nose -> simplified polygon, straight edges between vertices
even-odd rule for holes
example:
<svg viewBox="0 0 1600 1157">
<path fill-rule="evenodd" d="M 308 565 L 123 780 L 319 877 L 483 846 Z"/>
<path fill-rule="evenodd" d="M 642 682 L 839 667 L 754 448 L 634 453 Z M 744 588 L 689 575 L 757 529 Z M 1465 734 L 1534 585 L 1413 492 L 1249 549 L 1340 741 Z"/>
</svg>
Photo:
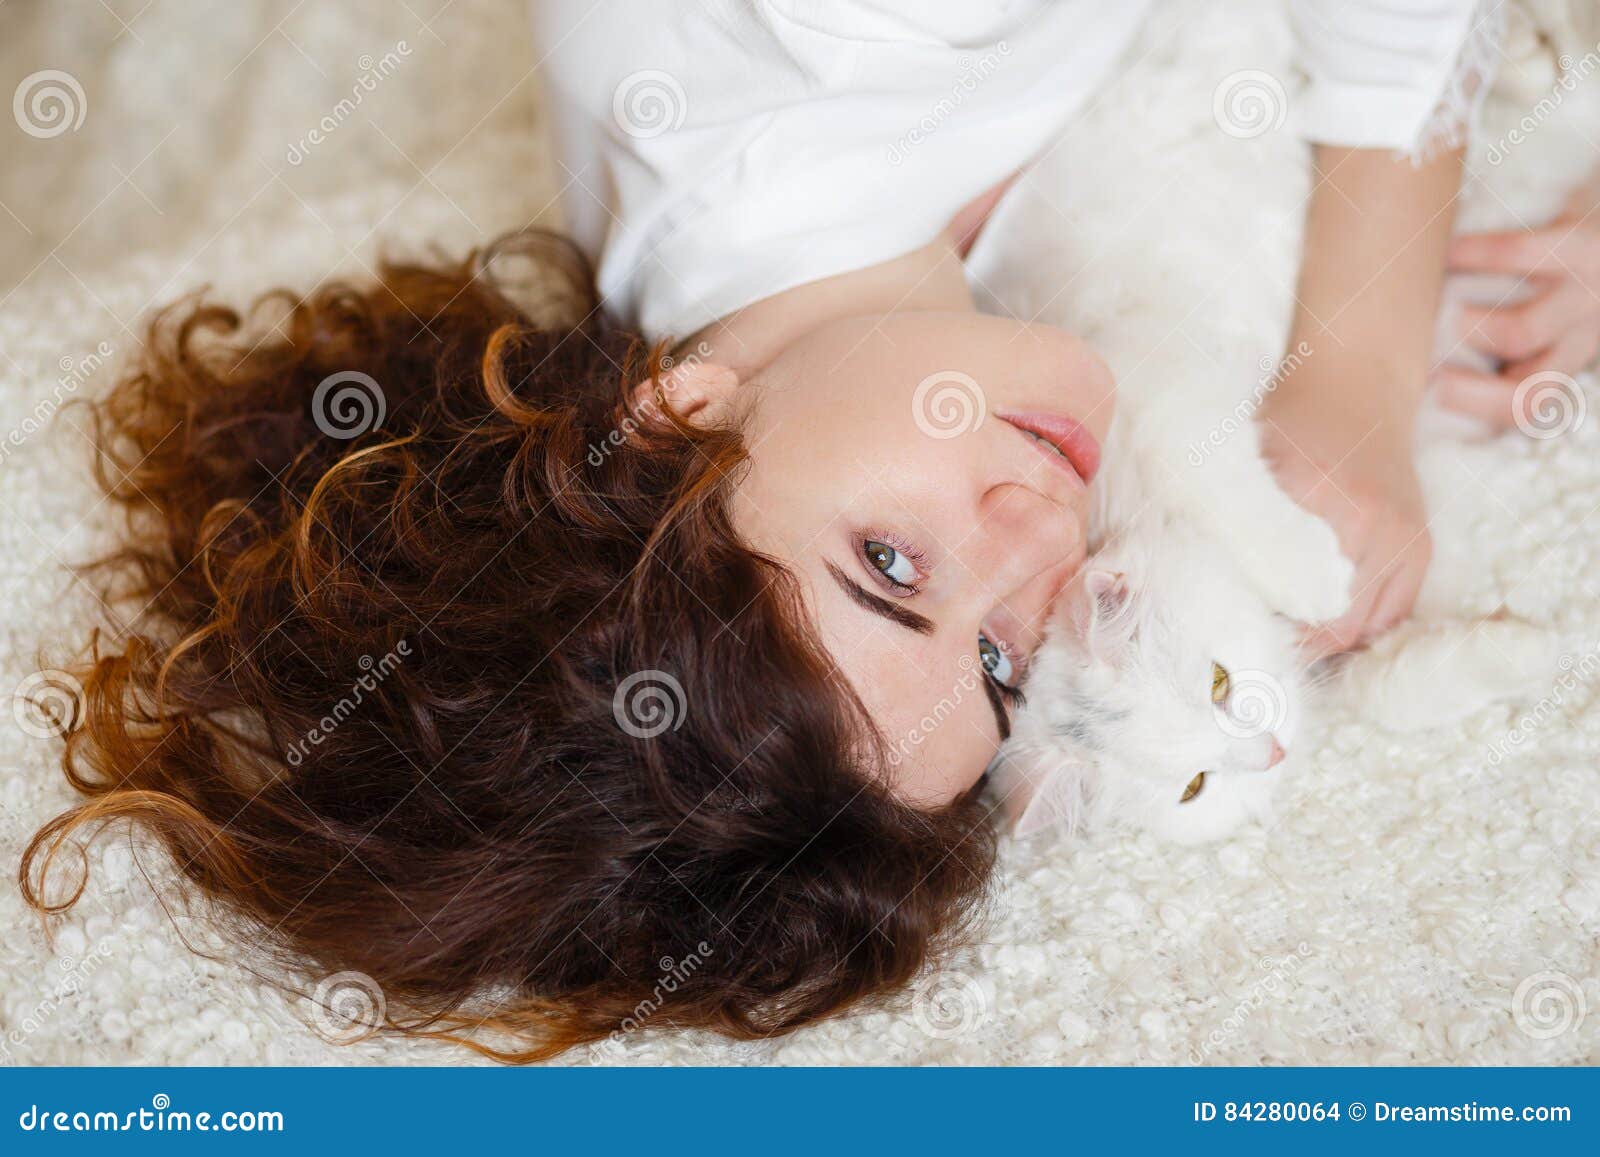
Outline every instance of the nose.
<svg viewBox="0 0 1600 1157">
<path fill-rule="evenodd" d="M 1269 736 L 1271 744 L 1266 764 L 1268 770 L 1278 765 L 1285 757 L 1285 750 L 1274 736 Z"/>
<path fill-rule="evenodd" d="M 959 544 L 960 569 L 971 577 L 974 597 L 987 605 L 998 604 L 1033 635 L 1041 633 L 1052 603 L 1069 577 L 1081 564 L 1084 552 L 1084 511 L 1060 506 L 1027 487 L 1006 483 L 988 488 L 979 506 L 977 527 Z M 1014 640 L 1031 648 L 1038 638 Z"/>
</svg>

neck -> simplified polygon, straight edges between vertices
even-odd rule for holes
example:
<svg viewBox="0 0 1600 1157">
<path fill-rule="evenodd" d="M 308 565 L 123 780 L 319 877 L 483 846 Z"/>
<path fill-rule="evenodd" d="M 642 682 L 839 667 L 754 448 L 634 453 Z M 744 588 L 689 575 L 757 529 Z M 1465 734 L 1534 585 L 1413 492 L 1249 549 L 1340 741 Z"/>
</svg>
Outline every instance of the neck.
<svg viewBox="0 0 1600 1157">
<path fill-rule="evenodd" d="M 805 334 L 831 322 L 861 315 L 932 310 L 976 311 L 962 268 L 959 237 L 949 230 L 930 244 L 886 263 L 804 284 L 751 304 L 702 328 L 679 347 L 699 351 L 703 360 L 727 366 L 745 382 L 764 368 L 785 348 Z"/>
</svg>

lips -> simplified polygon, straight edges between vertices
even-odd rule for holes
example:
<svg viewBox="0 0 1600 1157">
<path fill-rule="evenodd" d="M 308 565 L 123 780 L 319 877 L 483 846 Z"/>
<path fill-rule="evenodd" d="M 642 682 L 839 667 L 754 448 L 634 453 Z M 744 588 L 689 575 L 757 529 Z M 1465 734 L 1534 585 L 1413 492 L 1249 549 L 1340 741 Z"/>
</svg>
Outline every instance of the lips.
<svg viewBox="0 0 1600 1157">
<path fill-rule="evenodd" d="M 1040 412 L 1017 413 L 997 411 L 996 416 L 1046 445 L 1040 448 L 1054 461 L 1071 470 L 1083 484 L 1092 481 L 1100 466 L 1101 450 L 1098 442 L 1081 423 L 1064 414 Z"/>
</svg>

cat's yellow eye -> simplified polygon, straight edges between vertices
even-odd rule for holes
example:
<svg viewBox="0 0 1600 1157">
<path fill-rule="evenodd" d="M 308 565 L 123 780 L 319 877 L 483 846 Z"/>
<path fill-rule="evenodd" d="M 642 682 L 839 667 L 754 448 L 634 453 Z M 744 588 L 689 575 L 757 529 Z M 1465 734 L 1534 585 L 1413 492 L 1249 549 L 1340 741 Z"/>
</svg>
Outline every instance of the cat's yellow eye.
<svg viewBox="0 0 1600 1157">
<path fill-rule="evenodd" d="M 1194 777 L 1187 785 L 1179 803 L 1186 803 L 1198 796 L 1204 787 L 1207 773 L 1201 772 Z"/>
<path fill-rule="evenodd" d="M 1220 664 L 1213 662 L 1211 693 L 1211 699 L 1214 704 L 1220 705 L 1226 702 L 1230 692 L 1230 680 L 1228 672 Z"/>
</svg>

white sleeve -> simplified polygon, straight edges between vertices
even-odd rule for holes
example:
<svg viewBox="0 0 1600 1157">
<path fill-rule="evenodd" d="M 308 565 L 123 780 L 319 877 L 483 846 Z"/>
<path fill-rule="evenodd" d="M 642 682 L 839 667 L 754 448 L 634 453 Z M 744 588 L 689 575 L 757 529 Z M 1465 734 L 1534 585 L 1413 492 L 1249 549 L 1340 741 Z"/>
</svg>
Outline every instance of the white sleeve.
<svg viewBox="0 0 1600 1157">
<path fill-rule="evenodd" d="M 1387 148 L 1417 156 L 1460 144 L 1470 130 L 1482 98 L 1492 80 L 1504 23 L 1497 0 L 1290 0 L 1297 58 L 1308 82 L 1295 108 L 1299 134 L 1311 141 L 1349 147 Z"/>
</svg>

